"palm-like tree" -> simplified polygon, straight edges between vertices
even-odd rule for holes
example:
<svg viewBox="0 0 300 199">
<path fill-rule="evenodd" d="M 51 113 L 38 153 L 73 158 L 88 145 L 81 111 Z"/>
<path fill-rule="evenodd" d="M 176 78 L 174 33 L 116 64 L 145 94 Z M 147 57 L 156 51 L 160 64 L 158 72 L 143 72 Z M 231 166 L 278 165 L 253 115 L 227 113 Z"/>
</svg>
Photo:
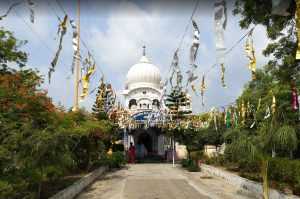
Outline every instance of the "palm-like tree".
<svg viewBox="0 0 300 199">
<path fill-rule="evenodd" d="M 234 155 L 238 157 L 244 156 L 245 153 L 251 157 L 257 157 L 259 161 L 261 175 L 263 179 L 263 199 L 269 199 L 268 188 L 268 174 L 269 158 L 271 158 L 271 153 L 274 148 L 274 143 L 276 144 L 274 149 L 285 151 L 290 151 L 292 155 L 293 150 L 297 149 L 297 138 L 293 127 L 286 125 L 284 125 L 274 132 L 270 127 L 270 125 L 262 123 L 259 127 L 256 135 L 249 135 L 247 132 L 239 130 L 237 139 L 236 139 L 231 143 L 238 149 L 234 151 Z"/>
</svg>

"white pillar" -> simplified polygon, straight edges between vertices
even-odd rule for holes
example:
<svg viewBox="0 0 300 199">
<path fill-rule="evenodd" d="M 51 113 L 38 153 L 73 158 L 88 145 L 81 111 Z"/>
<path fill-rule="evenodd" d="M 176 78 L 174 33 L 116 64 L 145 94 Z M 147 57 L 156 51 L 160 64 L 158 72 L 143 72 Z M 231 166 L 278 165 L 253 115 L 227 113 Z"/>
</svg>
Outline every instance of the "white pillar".
<svg viewBox="0 0 300 199">
<path fill-rule="evenodd" d="M 172 154 L 173 164 L 173 168 L 175 165 L 175 150 L 174 137 L 172 140 Z"/>
</svg>

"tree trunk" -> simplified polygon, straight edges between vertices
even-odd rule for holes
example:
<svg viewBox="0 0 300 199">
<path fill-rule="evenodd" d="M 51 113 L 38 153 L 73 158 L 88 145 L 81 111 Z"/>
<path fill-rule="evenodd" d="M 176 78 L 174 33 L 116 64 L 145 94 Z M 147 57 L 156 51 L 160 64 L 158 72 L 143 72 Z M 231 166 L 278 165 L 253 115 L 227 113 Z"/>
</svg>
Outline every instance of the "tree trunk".
<svg viewBox="0 0 300 199">
<path fill-rule="evenodd" d="M 293 153 L 291 149 L 290 154 L 291 159 L 293 159 Z"/>
<path fill-rule="evenodd" d="M 43 178 L 43 171 L 44 170 L 40 169 L 41 174 L 40 177 L 41 177 L 38 185 L 38 199 L 42 198 L 41 197 L 42 184 Z"/>
<path fill-rule="evenodd" d="M 263 158 L 262 160 L 261 175 L 262 173 L 263 183 L 263 199 L 269 199 L 268 186 L 268 160 L 267 158 Z"/>
<path fill-rule="evenodd" d="M 187 145 L 186 144 L 186 148 L 188 157 L 188 165 L 191 165 L 191 161 L 190 154 L 191 153 Z"/>
</svg>

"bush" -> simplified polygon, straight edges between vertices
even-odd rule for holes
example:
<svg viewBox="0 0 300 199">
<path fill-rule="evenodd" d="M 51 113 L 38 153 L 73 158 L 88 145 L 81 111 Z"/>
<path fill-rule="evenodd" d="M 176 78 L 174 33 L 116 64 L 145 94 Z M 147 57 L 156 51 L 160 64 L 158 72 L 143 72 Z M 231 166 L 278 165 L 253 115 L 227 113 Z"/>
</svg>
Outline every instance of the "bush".
<svg viewBox="0 0 300 199">
<path fill-rule="evenodd" d="M 238 162 L 238 167 L 240 168 L 241 172 L 255 173 L 259 173 L 260 171 L 260 161 L 258 157 L 252 157 L 254 158 L 243 159 L 239 161 Z"/>
<path fill-rule="evenodd" d="M 124 144 L 114 144 L 113 147 L 113 151 L 116 152 L 121 151 L 119 152 L 124 152 Z"/>
<path fill-rule="evenodd" d="M 181 166 L 185 168 L 188 167 L 189 163 L 189 160 L 187 159 L 181 159 L 180 162 Z"/>
<path fill-rule="evenodd" d="M 188 171 L 193 172 L 199 172 L 200 170 L 200 168 L 197 162 L 193 161 L 191 161 L 191 163 L 188 167 Z"/>
<path fill-rule="evenodd" d="M 8 198 L 9 196 L 13 196 L 11 195 L 15 192 L 13 192 L 13 188 L 12 185 L 5 181 L 0 181 L 0 196 L 4 198 Z"/>
<path fill-rule="evenodd" d="M 204 158 L 204 162 L 207 164 L 220 165 L 224 165 L 226 163 L 226 159 L 225 159 L 224 155 L 219 155 L 221 154 L 217 155 L 217 154 L 211 157 L 209 157 L 205 156 Z"/>
<path fill-rule="evenodd" d="M 291 185 L 296 186 L 298 183 L 299 185 L 300 173 L 300 161 L 298 160 L 292 160 L 284 158 L 271 158 L 269 162 L 269 170 L 268 175 L 270 180 L 274 180 L 283 183 L 287 183 Z M 296 187 L 299 188 L 300 188 L 300 187 Z"/>
<path fill-rule="evenodd" d="M 203 159 L 204 155 L 203 150 L 198 150 L 200 151 L 192 151 L 190 154 L 191 159 L 196 160 L 196 161 L 202 159 Z"/>
<path fill-rule="evenodd" d="M 46 168 L 44 172 L 46 173 L 46 176 L 48 180 L 53 181 L 58 180 L 60 176 L 61 177 L 64 174 L 64 170 L 58 167 L 50 166 Z"/>
<path fill-rule="evenodd" d="M 107 163 L 109 168 L 120 168 L 126 165 L 126 159 L 125 155 L 121 152 L 113 152 L 112 155 L 107 155 Z"/>
<path fill-rule="evenodd" d="M 206 155 L 204 155 L 203 160 L 204 164 L 210 165 L 211 163 L 212 165 L 212 162 L 210 158 Z"/>
<path fill-rule="evenodd" d="M 124 154 L 125 153 L 119 152 L 114 152 L 113 155 L 115 164 L 114 162 L 114 165 L 115 167 L 120 168 L 126 165 L 126 158 Z"/>
</svg>

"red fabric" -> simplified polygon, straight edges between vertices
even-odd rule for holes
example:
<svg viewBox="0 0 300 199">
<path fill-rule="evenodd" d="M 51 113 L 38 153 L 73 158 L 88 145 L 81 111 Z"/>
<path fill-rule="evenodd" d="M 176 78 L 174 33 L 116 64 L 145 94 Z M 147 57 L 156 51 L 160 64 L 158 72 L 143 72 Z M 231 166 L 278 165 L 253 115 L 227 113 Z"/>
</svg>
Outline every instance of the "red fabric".
<svg viewBox="0 0 300 199">
<path fill-rule="evenodd" d="M 133 163 L 135 159 L 135 147 L 134 146 L 130 146 L 129 149 L 129 163 Z"/>
</svg>

